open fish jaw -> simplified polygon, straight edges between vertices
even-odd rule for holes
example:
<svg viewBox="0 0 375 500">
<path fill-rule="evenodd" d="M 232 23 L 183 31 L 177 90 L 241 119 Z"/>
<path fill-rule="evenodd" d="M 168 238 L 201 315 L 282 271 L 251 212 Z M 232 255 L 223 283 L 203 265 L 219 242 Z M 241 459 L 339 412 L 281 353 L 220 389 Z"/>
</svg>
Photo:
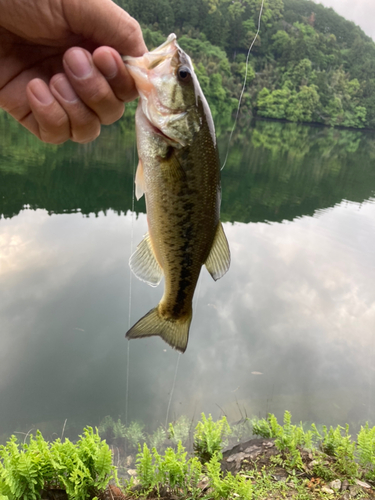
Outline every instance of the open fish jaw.
<svg viewBox="0 0 375 500">
<path fill-rule="evenodd" d="M 192 143 L 194 136 L 200 129 L 201 121 L 198 111 L 199 100 L 203 102 L 205 110 L 209 117 L 212 137 L 216 140 L 211 116 L 205 99 L 199 85 L 190 57 L 178 46 L 175 35 L 171 34 L 166 41 L 158 48 L 137 58 L 131 57 L 124 57 L 125 64 L 134 79 L 141 99 L 139 104 L 144 114 L 151 124 L 167 137 L 182 147 Z M 192 76 L 187 84 L 178 80 L 178 71 L 182 68 Z"/>
</svg>

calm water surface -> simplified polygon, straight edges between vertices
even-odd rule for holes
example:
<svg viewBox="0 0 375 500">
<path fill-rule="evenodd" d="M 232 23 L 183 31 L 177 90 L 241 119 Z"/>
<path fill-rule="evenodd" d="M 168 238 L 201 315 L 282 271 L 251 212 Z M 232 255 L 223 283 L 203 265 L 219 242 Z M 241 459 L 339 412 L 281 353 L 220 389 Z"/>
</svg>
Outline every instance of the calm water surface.
<svg viewBox="0 0 375 500">
<path fill-rule="evenodd" d="M 132 206 L 132 181 L 135 164 L 134 131 L 126 125 L 107 128 L 96 142 L 86 147 L 72 144 L 56 147 L 41 144 L 2 116 L 0 135 L 0 436 L 37 427 L 47 433 L 60 432 L 66 418 L 68 433 L 79 432 L 85 424 L 97 425 L 105 415 L 129 421 L 138 420 L 153 428 L 165 421 L 175 375 L 175 384 L 168 417 L 170 421 L 183 414 L 197 418 L 203 410 L 217 418 L 224 412 L 232 422 L 246 414 L 264 416 L 271 411 L 280 417 L 286 408 L 292 412 L 293 420 L 330 424 L 375 422 L 375 134 L 334 130 L 260 121 L 253 127 L 239 127 L 222 177 L 223 191 L 222 218 L 233 256 L 229 274 L 215 283 L 204 268 L 194 298 L 194 315 L 187 352 L 182 357 L 157 338 L 127 342 L 124 338 L 127 329 L 161 299 L 163 285 L 153 289 L 129 274 L 128 258 L 146 231 L 146 218 L 143 201 Z M 226 135 L 218 128 L 220 144 L 226 144 Z"/>
</svg>

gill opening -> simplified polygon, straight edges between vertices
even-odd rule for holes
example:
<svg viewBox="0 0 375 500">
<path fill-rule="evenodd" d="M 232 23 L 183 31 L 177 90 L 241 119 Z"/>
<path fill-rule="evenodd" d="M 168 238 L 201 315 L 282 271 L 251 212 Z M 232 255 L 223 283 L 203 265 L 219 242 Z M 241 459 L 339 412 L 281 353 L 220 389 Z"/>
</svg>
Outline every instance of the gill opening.
<svg viewBox="0 0 375 500">
<path fill-rule="evenodd" d="M 247 53 L 245 71 L 245 75 L 243 84 L 239 99 L 235 118 L 228 142 L 226 154 L 224 162 L 221 168 L 222 171 L 226 164 L 229 152 L 230 145 L 232 138 L 238 119 L 243 96 L 246 87 L 248 71 L 248 67 L 250 54 L 253 46 L 259 34 L 260 30 L 260 26 L 261 20 L 264 4 L 264 0 L 262 0 L 258 21 L 258 26 L 257 31 Z"/>
</svg>

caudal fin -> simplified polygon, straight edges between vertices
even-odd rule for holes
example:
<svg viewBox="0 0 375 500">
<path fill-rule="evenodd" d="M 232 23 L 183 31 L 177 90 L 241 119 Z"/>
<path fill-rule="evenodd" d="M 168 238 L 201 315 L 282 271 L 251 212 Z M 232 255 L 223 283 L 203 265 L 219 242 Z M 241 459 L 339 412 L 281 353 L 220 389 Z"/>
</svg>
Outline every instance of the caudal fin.
<svg viewBox="0 0 375 500">
<path fill-rule="evenodd" d="M 130 339 L 154 336 L 159 336 L 173 348 L 183 353 L 186 349 L 188 341 L 189 331 L 192 315 L 185 318 L 176 320 L 170 319 L 166 319 L 160 316 L 158 310 L 158 306 L 150 311 L 135 324 L 126 334 L 126 338 Z"/>
</svg>

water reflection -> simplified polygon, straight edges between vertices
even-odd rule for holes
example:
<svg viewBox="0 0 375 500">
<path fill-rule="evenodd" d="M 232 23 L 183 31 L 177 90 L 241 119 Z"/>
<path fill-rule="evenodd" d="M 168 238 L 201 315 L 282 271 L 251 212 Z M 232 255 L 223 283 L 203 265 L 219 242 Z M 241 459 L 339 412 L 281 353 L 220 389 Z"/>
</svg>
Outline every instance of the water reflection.
<svg viewBox="0 0 375 500">
<path fill-rule="evenodd" d="M 330 207 L 344 199 L 361 203 L 373 195 L 375 187 L 375 133 L 303 126 L 298 124 L 259 121 L 253 129 L 240 124 L 231 144 L 228 162 L 223 172 L 223 187 L 222 220 L 227 221 L 254 222 L 292 220 L 297 216 L 312 215 L 319 209 Z M 132 208 L 132 194 L 133 170 L 136 163 L 134 135 L 131 125 L 105 128 L 100 139 L 93 144 L 82 146 L 72 144 L 56 147 L 41 143 L 0 114 L 0 215 L 11 217 L 18 214 L 26 205 L 32 208 L 44 208 L 50 213 L 71 213 L 79 210 L 83 215 L 112 209 L 118 213 L 125 213 Z M 225 150 L 227 143 L 227 134 L 224 130 L 217 141 Z M 144 200 L 135 205 L 136 212 L 144 212 Z"/>
<path fill-rule="evenodd" d="M 237 135 L 223 178 L 225 231 L 231 244 L 233 257 L 231 271 L 216 284 L 204 269 L 194 302 L 194 316 L 187 353 L 181 356 L 169 418 L 184 414 L 197 417 L 202 410 L 218 416 L 223 409 L 231 421 L 240 419 L 240 409 L 250 415 L 291 410 L 295 419 L 328 423 L 357 423 L 374 418 L 375 297 L 375 267 L 373 254 L 375 236 L 374 171 L 374 137 L 366 134 L 315 129 L 262 122 L 246 135 L 246 149 L 239 149 L 243 136 Z M 128 420 L 137 419 L 156 425 L 164 422 L 178 354 L 156 338 L 128 343 L 123 339 L 127 328 L 160 300 L 162 288 L 153 289 L 133 278 L 131 284 L 127 258 L 146 230 L 146 217 L 139 205 L 136 214 L 130 213 L 134 144 L 119 128 L 87 149 L 70 145 L 52 149 L 40 144 L 41 152 L 27 158 L 13 137 L 12 148 L 3 149 L 0 171 L 1 211 L 5 217 L 0 222 L 0 397 L 1 401 L 0 434 L 29 429 L 31 425 L 58 432 L 68 417 L 67 430 L 73 433 L 88 423 L 96 425 L 105 415 L 124 416 L 126 404 L 127 347 L 130 347 Z M 129 319 L 129 292 L 132 302 Z M 28 134 L 19 139 L 29 141 Z"/>
</svg>

